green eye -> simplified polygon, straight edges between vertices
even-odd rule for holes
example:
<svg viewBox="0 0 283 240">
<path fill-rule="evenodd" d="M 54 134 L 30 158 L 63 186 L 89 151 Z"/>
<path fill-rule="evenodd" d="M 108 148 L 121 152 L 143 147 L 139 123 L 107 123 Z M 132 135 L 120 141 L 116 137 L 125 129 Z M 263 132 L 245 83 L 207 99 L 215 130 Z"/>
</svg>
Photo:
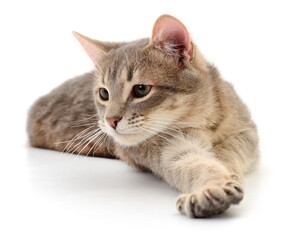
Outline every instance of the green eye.
<svg viewBox="0 0 283 240">
<path fill-rule="evenodd" d="M 135 85 L 133 88 L 132 92 L 133 96 L 133 97 L 137 98 L 141 98 L 145 96 L 150 92 L 151 88 L 151 86 L 149 85 Z"/>
<path fill-rule="evenodd" d="M 104 101 L 105 101 L 109 100 L 109 95 L 108 91 L 104 88 L 100 88 L 99 91 L 100 98 Z"/>
</svg>

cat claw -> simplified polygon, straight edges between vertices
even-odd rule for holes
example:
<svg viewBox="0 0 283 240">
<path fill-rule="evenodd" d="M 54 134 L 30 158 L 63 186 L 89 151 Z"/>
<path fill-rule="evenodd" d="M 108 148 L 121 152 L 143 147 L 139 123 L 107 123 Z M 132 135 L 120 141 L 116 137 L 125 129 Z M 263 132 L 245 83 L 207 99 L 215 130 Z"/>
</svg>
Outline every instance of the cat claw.
<svg viewBox="0 0 283 240">
<path fill-rule="evenodd" d="M 177 201 L 177 208 L 182 214 L 196 218 L 205 218 L 212 217 L 218 215 L 222 213 L 229 208 L 231 204 L 238 204 L 243 198 L 243 191 L 241 187 L 238 183 L 234 182 L 229 182 L 221 186 L 213 186 L 205 188 L 199 191 L 195 192 L 191 194 L 184 194 L 179 197 Z"/>
</svg>

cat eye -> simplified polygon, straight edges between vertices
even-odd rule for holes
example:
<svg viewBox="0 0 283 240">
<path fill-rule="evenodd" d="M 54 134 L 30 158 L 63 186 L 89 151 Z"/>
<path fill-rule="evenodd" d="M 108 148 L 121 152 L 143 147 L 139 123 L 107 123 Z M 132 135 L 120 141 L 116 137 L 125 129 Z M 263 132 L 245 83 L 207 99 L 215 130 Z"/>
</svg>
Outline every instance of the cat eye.
<svg viewBox="0 0 283 240">
<path fill-rule="evenodd" d="M 100 88 L 99 91 L 100 98 L 104 101 L 105 101 L 109 100 L 109 95 L 108 91 L 104 88 Z"/>
<path fill-rule="evenodd" d="M 149 85 L 135 85 L 133 88 L 132 93 L 133 97 L 137 98 L 141 98 L 145 96 L 150 92 L 151 88 L 151 86 Z"/>
</svg>

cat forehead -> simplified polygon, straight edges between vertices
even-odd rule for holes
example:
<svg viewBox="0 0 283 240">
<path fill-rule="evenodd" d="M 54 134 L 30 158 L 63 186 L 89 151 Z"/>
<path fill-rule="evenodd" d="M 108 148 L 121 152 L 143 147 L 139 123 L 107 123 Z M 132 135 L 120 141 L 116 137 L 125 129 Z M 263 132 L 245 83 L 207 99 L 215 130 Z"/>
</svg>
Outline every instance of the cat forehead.
<svg viewBox="0 0 283 240">
<path fill-rule="evenodd" d="M 139 69 L 142 68 L 147 58 L 142 50 L 146 45 L 147 41 L 141 41 L 143 42 L 138 41 L 138 43 L 127 44 L 117 49 L 114 49 L 107 54 L 103 60 L 102 64 L 102 68 L 99 72 L 99 79 L 103 84 L 107 85 L 111 85 L 115 84 L 119 82 L 131 82 L 138 79 L 139 73 Z"/>
<path fill-rule="evenodd" d="M 147 47 L 149 43 L 149 39 L 141 39 L 132 42 L 128 42 L 116 48 L 111 49 L 106 55 L 108 61 L 107 62 L 109 63 L 115 61 L 121 61 L 122 59 L 126 59 L 127 61 L 131 61 L 136 60 L 136 59 L 139 55 L 140 52 Z"/>
<path fill-rule="evenodd" d="M 111 92 L 113 94 L 117 93 L 117 98 L 122 92 L 126 94 L 133 89 L 131 88 L 135 85 L 141 84 L 146 85 L 153 85 L 153 80 L 149 77 L 145 78 L 145 77 L 140 75 L 140 71 L 131 66 L 125 65 L 121 65 L 117 70 L 109 68 L 109 69 L 105 74 L 101 80 L 102 84 L 106 86 Z M 112 73 L 115 72 L 114 74 Z"/>
<path fill-rule="evenodd" d="M 153 48 L 148 48 L 149 39 L 136 40 L 138 41 L 128 43 L 108 52 L 102 60 L 101 65 L 97 70 L 96 76 L 97 87 L 101 87 L 103 86 L 107 87 L 112 91 L 119 89 L 128 85 L 132 86 L 134 84 L 148 84 L 159 85 L 164 83 L 174 85 L 176 75 L 180 70 L 173 57 L 165 57 L 163 53 Z"/>
</svg>

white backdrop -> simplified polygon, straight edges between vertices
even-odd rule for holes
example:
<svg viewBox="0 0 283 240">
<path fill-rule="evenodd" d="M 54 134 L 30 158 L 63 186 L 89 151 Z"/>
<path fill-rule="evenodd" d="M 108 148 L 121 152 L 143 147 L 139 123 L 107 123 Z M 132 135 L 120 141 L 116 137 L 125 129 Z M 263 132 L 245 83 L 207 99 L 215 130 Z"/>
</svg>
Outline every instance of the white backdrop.
<svg viewBox="0 0 283 240">
<path fill-rule="evenodd" d="M 282 8 L 282 1 L 189 1 L 95 1 L 36 1 L 27 0 L 23 1 L 0 1 L 0 73 L 1 89 L 0 100 L 1 142 L 0 183 L 2 196 L 0 202 L 0 239 L 107 239 L 154 238 L 201 237 L 234 238 L 247 236 L 258 237 L 283 235 L 280 231 L 283 199 L 281 190 L 283 161 L 282 152 L 282 87 L 283 75 L 282 71 L 283 41 L 282 25 L 283 21 Z M 209 220 L 195 220 L 180 216 L 175 209 L 174 202 L 179 193 L 149 175 L 137 173 L 123 163 L 111 160 L 84 158 L 74 158 L 57 153 L 28 148 L 25 127 L 28 108 L 36 98 L 46 93 L 67 79 L 93 69 L 92 63 L 81 47 L 71 34 L 73 30 L 100 40 L 113 41 L 128 41 L 150 36 L 153 24 L 156 18 L 163 13 L 171 14 L 181 20 L 187 27 L 193 39 L 207 59 L 217 66 L 225 79 L 233 83 L 238 93 L 248 105 L 258 126 L 261 139 L 262 163 L 257 171 L 247 177 L 246 197 L 240 206 L 232 208 L 229 213 L 218 218 Z"/>
</svg>

